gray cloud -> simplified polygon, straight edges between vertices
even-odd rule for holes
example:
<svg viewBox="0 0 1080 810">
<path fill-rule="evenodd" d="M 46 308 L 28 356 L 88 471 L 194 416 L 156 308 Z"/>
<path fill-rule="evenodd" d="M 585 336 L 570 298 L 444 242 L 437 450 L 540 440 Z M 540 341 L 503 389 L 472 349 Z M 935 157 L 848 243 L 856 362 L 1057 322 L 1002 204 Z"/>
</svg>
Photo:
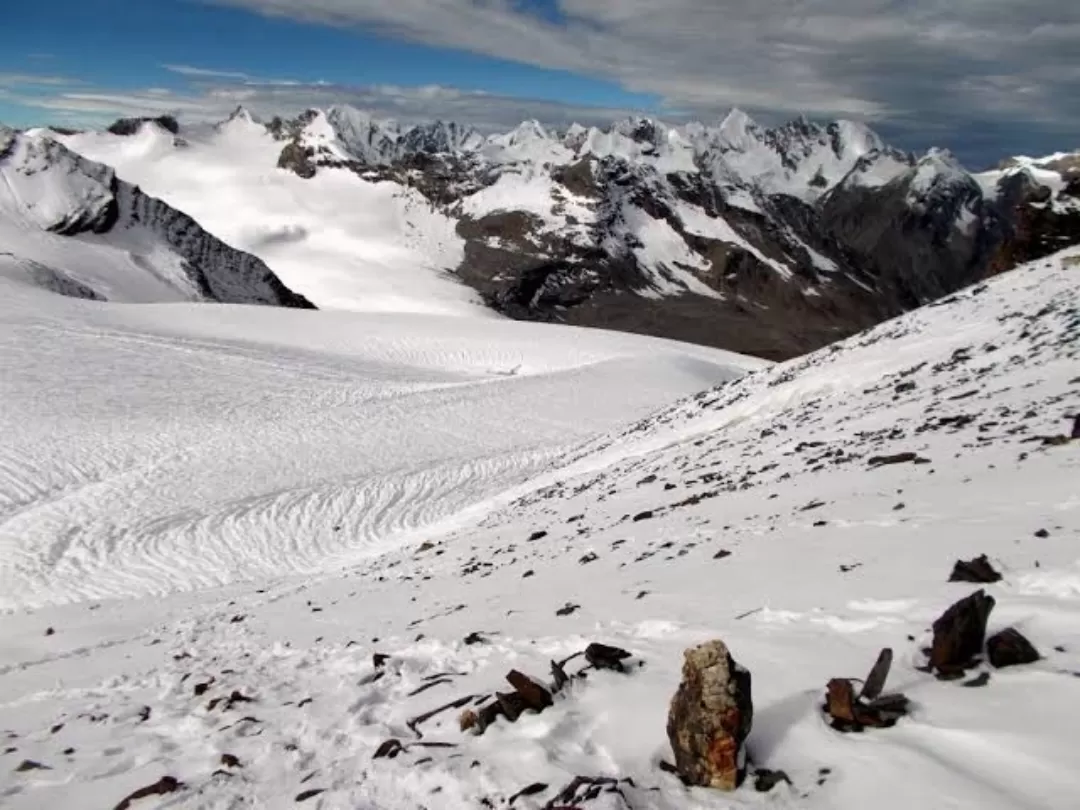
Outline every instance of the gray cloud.
<svg viewBox="0 0 1080 810">
<path fill-rule="evenodd" d="M 203 0 L 340 27 L 349 26 L 432 45 L 454 48 L 536 66 L 567 70 L 613 80 L 631 90 L 659 94 L 668 108 L 706 118 L 738 105 L 768 118 L 800 114 L 857 117 L 917 140 L 921 130 L 962 140 L 972 125 L 1013 128 L 1022 120 L 1036 141 L 1045 134 L 1080 131 L 1080 74 L 1074 44 L 1080 40 L 1080 3 L 1069 0 L 777 0 L 557 0 L 560 19 L 535 17 L 517 0 Z"/>
</svg>

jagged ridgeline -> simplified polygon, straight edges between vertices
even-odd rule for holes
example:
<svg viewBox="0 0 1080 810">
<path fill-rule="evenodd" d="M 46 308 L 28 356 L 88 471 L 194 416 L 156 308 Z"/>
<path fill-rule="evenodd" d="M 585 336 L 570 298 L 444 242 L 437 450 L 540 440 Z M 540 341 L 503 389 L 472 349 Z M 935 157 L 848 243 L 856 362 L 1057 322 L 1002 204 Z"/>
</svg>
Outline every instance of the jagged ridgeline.
<svg viewBox="0 0 1080 810">
<path fill-rule="evenodd" d="M 348 173 L 367 186 L 390 183 L 420 200 L 432 213 L 431 221 L 410 223 L 413 234 L 444 227 L 461 247 L 440 256 L 438 268 L 477 291 L 486 305 L 513 318 L 595 326 L 686 340 L 777 360 L 803 354 L 994 274 L 1080 241 L 1080 156 L 1061 153 L 1045 159 L 1011 158 L 990 171 L 970 173 L 947 151 L 935 149 L 922 156 L 896 150 L 865 125 L 843 120 L 824 125 L 800 119 L 776 128 L 762 126 L 737 109 L 716 124 L 669 125 L 643 118 L 628 118 L 605 128 L 574 125 L 558 132 L 529 120 L 508 133 L 489 135 L 452 122 L 403 127 L 346 106 L 260 122 L 241 108 L 215 131 L 271 140 L 278 167 L 310 180 L 331 173 Z M 118 122 L 119 131 L 158 126 L 184 145 L 187 129 L 169 121 Z"/>
<path fill-rule="evenodd" d="M 800 119 L 776 128 L 763 127 L 737 109 L 716 125 L 691 124 L 675 127 L 644 118 L 626 119 L 604 129 L 575 125 L 558 133 L 529 120 L 509 133 L 487 136 L 452 122 L 405 128 L 344 106 L 326 112 L 311 110 L 293 120 L 273 119 L 268 129 L 283 142 L 280 165 L 308 178 L 320 171 L 348 169 L 369 180 L 388 180 L 408 185 L 456 217 L 467 255 L 455 272 L 493 307 L 513 317 L 607 327 L 683 339 L 779 359 L 806 352 L 991 275 L 1080 240 L 1080 157 L 1060 155 L 1043 162 L 1009 160 L 993 171 L 971 174 L 943 149 L 919 157 L 892 148 L 866 126 L 845 120 L 823 125 Z"/>
</svg>

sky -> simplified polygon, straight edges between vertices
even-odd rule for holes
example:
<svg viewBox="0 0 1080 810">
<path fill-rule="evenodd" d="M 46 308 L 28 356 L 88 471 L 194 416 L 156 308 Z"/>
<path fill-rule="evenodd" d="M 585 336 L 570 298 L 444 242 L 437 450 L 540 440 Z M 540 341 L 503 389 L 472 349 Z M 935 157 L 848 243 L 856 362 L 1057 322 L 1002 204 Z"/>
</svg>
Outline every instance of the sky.
<svg viewBox="0 0 1080 810">
<path fill-rule="evenodd" d="M 5 7 L 0 28 L 0 120 L 10 125 L 100 126 L 122 116 L 170 113 L 185 119 L 217 119 L 241 104 L 258 114 L 294 114 L 308 107 L 347 103 L 408 123 L 437 119 L 462 121 L 487 131 L 510 128 L 528 117 L 559 128 L 573 121 L 597 125 L 637 112 L 675 123 L 691 119 L 711 122 L 738 106 L 768 125 L 802 115 L 819 120 L 850 118 L 868 123 L 898 147 L 920 151 L 932 145 L 949 147 L 974 169 L 1008 156 L 1080 148 L 1080 3 L 1075 0 L 654 0 L 48 0 Z"/>
</svg>

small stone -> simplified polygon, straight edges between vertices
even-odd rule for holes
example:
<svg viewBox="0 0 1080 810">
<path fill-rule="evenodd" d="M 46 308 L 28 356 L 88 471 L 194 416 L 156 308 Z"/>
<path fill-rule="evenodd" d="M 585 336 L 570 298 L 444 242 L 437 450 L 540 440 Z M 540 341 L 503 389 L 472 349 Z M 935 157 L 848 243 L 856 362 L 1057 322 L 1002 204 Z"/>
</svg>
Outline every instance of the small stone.
<svg viewBox="0 0 1080 810">
<path fill-rule="evenodd" d="M 45 636 L 50 636 L 54 635 L 56 631 L 53 627 L 48 627 L 45 631 Z"/>
<path fill-rule="evenodd" d="M 1045 529 L 1038 529 L 1034 534 L 1035 537 L 1041 539 L 1047 539 L 1050 535 L 1049 531 Z"/>
<path fill-rule="evenodd" d="M 895 454 L 882 456 L 876 456 L 869 459 L 868 464 L 871 468 L 875 468 L 885 466 L 923 461 L 915 452 L 904 452 Z"/>
<path fill-rule="evenodd" d="M 299 803 L 303 802 L 311 798 L 313 798 L 325 792 L 325 789 L 311 789 L 302 792 L 295 797 L 295 801 Z"/>
<path fill-rule="evenodd" d="M 528 539 L 529 542 L 534 542 L 544 538 L 549 535 L 547 531 L 540 530 L 532 533 Z"/>
<path fill-rule="evenodd" d="M 14 770 L 19 773 L 37 770 L 51 770 L 51 768 L 39 762 L 31 760 L 25 760 Z"/>
<path fill-rule="evenodd" d="M 643 512 L 639 513 L 632 518 L 633 522 L 640 522 L 654 517 L 654 511 L 648 510 Z"/>
<path fill-rule="evenodd" d="M 221 755 L 220 761 L 223 766 L 230 768 L 241 768 L 242 766 L 240 761 L 236 756 L 226 753 Z"/>
<path fill-rule="evenodd" d="M 717 560 L 724 559 L 728 557 L 732 556 L 732 552 L 725 549 L 721 549 L 713 555 L 713 559 Z"/>
<path fill-rule="evenodd" d="M 730 791 L 736 788 L 744 775 L 745 761 L 744 745 L 751 728 L 753 717 L 750 673 L 736 663 L 722 640 L 713 640 L 685 652 L 681 684 L 671 702 L 667 726 L 667 734 L 675 755 L 676 767 L 683 781 L 690 785 L 711 787 Z"/>
<path fill-rule="evenodd" d="M 372 759 L 380 759 L 384 758 L 393 759 L 405 750 L 401 742 L 396 739 L 388 739 L 377 748 Z"/>
<path fill-rule="evenodd" d="M 987 640 L 987 654 L 990 662 L 995 668 L 999 668 L 1036 663 L 1040 658 L 1039 653 L 1030 642 L 1018 631 L 1013 628 L 1009 628 L 996 634 Z"/>
<path fill-rule="evenodd" d="M 164 776 L 157 782 L 135 791 L 127 796 L 113 810 L 128 810 L 134 801 L 156 795 L 166 795 L 177 791 L 185 787 L 183 783 L 171 776 Z"/>
<path fill-rule="evenodd" d="M 754 772 L 754 787 L 756 791 L 764 793 L 770 792 L 778 785 L 782 783 L 792 784 L 791 780 L 787 774 L 781 770 L 777 770 L 759 769 Z"/>
</svg>

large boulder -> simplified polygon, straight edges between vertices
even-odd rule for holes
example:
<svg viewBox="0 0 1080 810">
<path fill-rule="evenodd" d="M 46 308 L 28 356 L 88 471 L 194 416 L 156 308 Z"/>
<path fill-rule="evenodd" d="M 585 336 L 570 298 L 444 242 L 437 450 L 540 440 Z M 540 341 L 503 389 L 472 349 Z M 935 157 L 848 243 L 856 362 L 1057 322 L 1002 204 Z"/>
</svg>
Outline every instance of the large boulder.
<svg viewBox="0 0 1080 810">
<path fill-rule="evenodd" d="M 678 773 L 686 784 L 734 791 L 745 773 L 745 743 L 751 728 L 753 716 L 750 672 L 737 664 L 722 641 L 714 640 L 686 651 L 681 683 L 670 705 L 667 732 L 675 757 Z"/>
</svg>

